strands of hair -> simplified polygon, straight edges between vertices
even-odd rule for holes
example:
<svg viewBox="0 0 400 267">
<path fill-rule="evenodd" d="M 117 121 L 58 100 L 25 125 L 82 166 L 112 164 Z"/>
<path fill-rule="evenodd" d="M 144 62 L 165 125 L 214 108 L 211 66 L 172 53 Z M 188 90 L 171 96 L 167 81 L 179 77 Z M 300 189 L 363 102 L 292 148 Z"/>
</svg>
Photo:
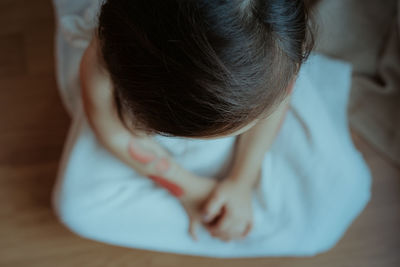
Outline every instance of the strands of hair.
<svg viewBox="0 0 400 267">
<path fill-rule="evenodd" d="M 97 35 L 100 41 L 100 54 L 105 67 L 110 74 L 114 87 L 114 98 L 119 116 L 128 128 L 140 130 L 152 134 L 187 137 L 206 137 L 232 133 L 257 118 L 269 115 L 288 93 L 287 88 L 311 50 L 313 41 L 307 9 L 303 1 L 299 0 L 108 0 L 103 3 L 100 13 Z"/>
</svg>

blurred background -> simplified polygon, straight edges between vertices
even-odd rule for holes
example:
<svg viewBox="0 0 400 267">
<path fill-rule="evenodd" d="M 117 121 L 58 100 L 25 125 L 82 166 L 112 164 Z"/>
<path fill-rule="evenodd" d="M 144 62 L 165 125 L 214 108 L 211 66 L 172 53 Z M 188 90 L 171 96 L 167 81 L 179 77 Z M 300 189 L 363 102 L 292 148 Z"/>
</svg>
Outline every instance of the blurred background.
<svg viewBox="0 0 400 267">
<path fill-rule="evenodd" d="M 399 0 L 378 1 L 374 0 L 310 0 L 318 29 L 316 51 L 353 63 L 353 79 L 349 112 L 350 123 L 355 144 L 363 154 L 372 171 L 373 177 L 372 199 L 367 207 L 350 228 L 336 247 L 330 251 L 312 258 L 297 259 L 293 258 L 280 258 L 220 260 L 143 251 L 111 246 L 83 239 L 71 233 L 58 222 L 51 208 L 50 196 L 63 146 L 70 121 L 62 106 L 56 87 L 54 64 L 54 18 L 51 0 L 0 0 L 0 184 L 0 266 L 195 266 L 213 265 L 226 266 L 331 266 L 400 267 L 400 36 Z"/>
</svg>

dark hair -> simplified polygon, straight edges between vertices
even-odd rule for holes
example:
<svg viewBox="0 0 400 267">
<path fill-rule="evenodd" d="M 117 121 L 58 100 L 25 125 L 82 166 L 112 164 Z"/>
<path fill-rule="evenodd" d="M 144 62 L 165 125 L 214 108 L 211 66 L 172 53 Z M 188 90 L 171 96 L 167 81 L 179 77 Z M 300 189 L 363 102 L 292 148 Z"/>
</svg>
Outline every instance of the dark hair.
<svg viewBox="0 0 400 267">
<path fill-rule="evenodd" d="M 267 115 L 288 93 L 287 87 L 310 52 L 313 42 L 308 19 L 307 9 L 303 1 L 299 0 L 109 0 L 104 2 L 101 8 L 97 33 L 100 41 L 100 53 L 104 64 L 109 73 L 114 86 L 114 97 L 120 118 L 128 128 L 134 127 L 150 134 L 156 134 L 186 137 L 207 137 L 234 132 L 260 116 Z"/>
</svg>

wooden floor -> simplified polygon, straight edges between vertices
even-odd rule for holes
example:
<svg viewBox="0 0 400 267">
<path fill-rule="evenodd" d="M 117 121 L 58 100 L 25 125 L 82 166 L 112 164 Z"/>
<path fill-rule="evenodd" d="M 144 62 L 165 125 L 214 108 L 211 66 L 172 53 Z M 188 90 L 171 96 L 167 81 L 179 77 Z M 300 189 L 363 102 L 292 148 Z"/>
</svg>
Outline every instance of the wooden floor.
<svg viewBox="0 0 400 267">
<path fill-rule="evenodd" d="M 372 199 L 367 208 L 355 222 L 337 246 L 329 252 L 312 258 L 299 259 L 291 258 L 282 259 L 270 258 L 259 259 L 221 260 L 158 253 L 115 247 L 83 239 L 71 233 L 58 222 L 50 207 L 50 196 L 69 120 L 61 105 L 55 83 L 53 57 L 53 18 L 50 0 L 0 0 L 0 171 L 0 266 L 144 266 L 220 266 L 275 266 L 284 267 L 288 266 L 327 267 L 331 266 L 396 267 L 400 266 L 400 170 L 386 160 L 359 137 L 355 138 L 356 144 L 363 153 L 372 170 L 374 178 Z"/>
</svg>

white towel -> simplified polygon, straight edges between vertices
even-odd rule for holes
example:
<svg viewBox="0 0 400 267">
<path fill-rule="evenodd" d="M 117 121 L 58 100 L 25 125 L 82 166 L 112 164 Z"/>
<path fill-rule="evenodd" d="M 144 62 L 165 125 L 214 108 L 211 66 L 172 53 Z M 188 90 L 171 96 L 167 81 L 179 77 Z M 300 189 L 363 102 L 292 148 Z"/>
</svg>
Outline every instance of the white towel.
<svg viewBox="0 0 400 267">
<path fill-rule="evenodd" d="M 188 221 L 185 212 L 177 200 L 162 189 L 157 187 L 148 179 L 140 176 L 133 170 L 114 157 L 98 143 L 85 118 L 80 100 L 78 77 L 78 69 L 80 58 L 91 37 L 99 1 L 70 1 L 54 0 L 58 20 L 57 49 L 58 82 L 63 100 L 73 120 L 64 150 L 53 196 L 54 207 L 61 221 L 70 229 L 81 236 L 115 245 L 175 253 L 219 257 L 305 256 L 323 252 L 335 245 L 355 218 L 362 210 L 370 198 L 371 175 L 359 151 L 355 149 L 349 133 L 346 109 L 348 101 L 351 73 L 349 64 L 314 54 L 302 68 L 295 86 L 291 105 L 279 135 L 265 156 L 262 168 L 262 179 L 258 190 L 260 198 L 254 197 L 254 228 L 245 240 L 226 243 L 213 238 L 203 229 L 199 234 L 199 242 L 194 242 L 187 233 Z M 204 141 L 191 139 L 156 136 L 156 140 L 168 150 L 183 167 L 200 175 L 218 178 L 230 164 L 235 138 L 231 137 Z"/>
</svg>

